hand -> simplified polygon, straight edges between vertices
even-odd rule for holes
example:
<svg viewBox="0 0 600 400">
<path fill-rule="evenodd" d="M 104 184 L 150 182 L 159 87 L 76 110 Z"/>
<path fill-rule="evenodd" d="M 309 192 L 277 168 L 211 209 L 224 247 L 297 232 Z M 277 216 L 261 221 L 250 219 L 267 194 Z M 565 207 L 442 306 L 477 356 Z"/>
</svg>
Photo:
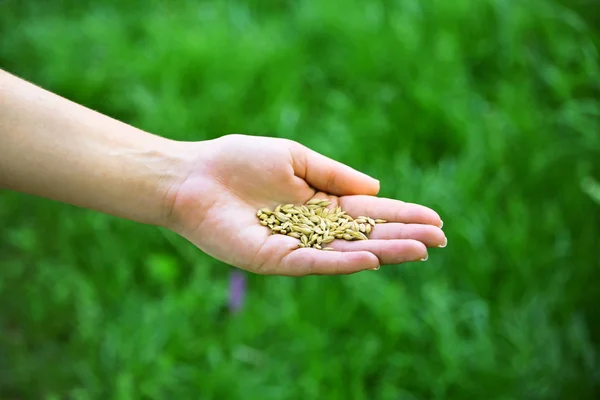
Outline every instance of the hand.
<svg viewBox="0 0 600 400">
<path fill-rule="evenodd" d="M 170 227 L 208 254 L 231 265 L 256 273 L 295 276 L 314 274 L 347 274 L 377 268 L 382 265 L 427 259 L 427 247 L 445 247 L 446 239 L 441 227 L 442 222 L 437 213 L 426 207 L 395 200 L 375 197 L 380 189 L 378 181 L 289 140 L 239 135 L 229 135 L 210 141 L 184 144 L 186 153 L 190 155 L 185 165 L 185 177 L 173 193 Z M 303 204 L 313 198 L 326 198 L 332 202 L 331 207 L 339 206 L 353 217 L 363 215 L 387 220 L 388 224 L 381 224 L 374 227 L 369 240 L 351 242 L 336 240 L 328 245 L 336 251 L 326 251 L 297 247 L 298 240 L 287 236 L 271 234 L 269 229 L 260 225 L 255 212 L 262 207 L 274 208 L 279 203 Z"/>
</svg>

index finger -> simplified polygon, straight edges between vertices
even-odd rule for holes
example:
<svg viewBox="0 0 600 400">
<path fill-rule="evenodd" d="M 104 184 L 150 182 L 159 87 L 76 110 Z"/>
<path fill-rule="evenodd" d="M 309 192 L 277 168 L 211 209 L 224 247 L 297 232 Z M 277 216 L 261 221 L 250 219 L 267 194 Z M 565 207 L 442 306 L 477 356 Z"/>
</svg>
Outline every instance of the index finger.
<svg viewBox="0 0 600 400">
<path fill-rule="evenodd" d="M 383 219 L 389 222 L 398 222 L 416 224 L 426 224 L 441 227 L 443 223 L 437 212 L 425 206 L 412 203 L 408 203 L 393 199 L 362 195 L 354 195 L 352 196 L 345 196 L 340 198 L 340 205 L 343 210 L 353 217 L 366 216 L 375 219 Z"/>
</svg>

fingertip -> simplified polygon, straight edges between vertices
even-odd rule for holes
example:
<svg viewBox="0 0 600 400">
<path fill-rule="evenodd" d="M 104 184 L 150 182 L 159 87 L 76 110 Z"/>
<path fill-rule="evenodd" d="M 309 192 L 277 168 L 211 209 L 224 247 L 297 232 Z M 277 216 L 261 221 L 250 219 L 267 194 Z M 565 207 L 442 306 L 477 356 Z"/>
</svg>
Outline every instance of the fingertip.
<svg viewBox="0 0 600 400">
<path fill-rule="evenodd" d="M 441 228 L 443 224 L 443 222 L 438 212 L 431 208 L 427 206 L 422 205 L 414 204 L 416 206 L 420 206 L 422 211 L 424 223 L 437 227 Z"/>
<path fill-rule="evenodd" d="M 426 244 L 418 240 L 410 239 L 409 239 L 414 247 L 419 249 L 419 250 L 423 256 L 424 257 L 426 257 L 428 253 L 428 250 Z"/>
<path fill-rule="evenodd" d="M 379 258 L 371 252 L 365 251 L 358 251 L 346 253 L 350 264 L 361 268 L 358 270 L 371 270 L 376 268 L 378 269 L 380 265 Z"/>
<path fill-rule="evenodd" d="M 381 188 L 381 184 L 379 180 L 375 178 L 371 177 L 373 188 L 373 195 L 375 195 L 379 194 Z"/>
<path fill-rule="evenodd" d="M 423 254 L 421 258 L 420 257 L 420 261 L 427 261 L 429 257 L 429 254 L 427 246 L 425 244 L 421 243 L 422 249 L 422 254 Z"/>
<path fill-rule="evenodd" d="M 352 171 L 352 176 L 349 176 L 347 180 L 348 184 L 346 185 L 345 190 L 341 195 L 361 195 L 376 196 L 380 192 L 381 184 L 379 180 L 367 174 L 350 167 L 346 167 Z"/>
<path fill-rule="evenodd" d="M 406 260 L 408 262 L 427 261 L 429 256 L 427 245 L 422 242 L 414 239 L 410 239 L 407 241 L 411 244 L 409 245 L 412 249 L 411 252 L 413 256 Z"/>
<path fill-rule="evenodd" d="M 328 192 L 337 195 L 365 195 L 376 196 L 380 190 L 380 181 L 361 171 L 347 165 L 337 163 L 341 168 L 339 169 L 335 179 L 330 180 L 331 185 L 328 185 Z"/>
</svg>

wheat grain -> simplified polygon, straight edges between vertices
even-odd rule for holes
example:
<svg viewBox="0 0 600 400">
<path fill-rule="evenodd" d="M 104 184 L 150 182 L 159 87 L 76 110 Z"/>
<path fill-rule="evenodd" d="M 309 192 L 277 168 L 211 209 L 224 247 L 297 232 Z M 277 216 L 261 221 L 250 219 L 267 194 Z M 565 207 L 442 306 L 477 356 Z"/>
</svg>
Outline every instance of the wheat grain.
<svg viewBox="0 0 600 400">
<path fill-rule="evenodd" d="M 382 219 L 373 219 L 367 216 L 359 216 L 355 219 L 349 215 L 340 207 L 330 208 L 332 202 L 322 199 L 312 199 L 302 205 L 286 204 L 278 204 L 273 211 L 266 207 L 257 210 L 256 215 L 261 225 L 267 227 L 275 234 L 287 235 L 298 240 L 298 248 L 313 248 L 328 251 L 335 250 L 331 247 L 323 247 L 337 239 L 341 239 L 349 241 L 360 240 L 368 240 L 368 236 L 376 224 L 387 223 Z"/>
</svg>

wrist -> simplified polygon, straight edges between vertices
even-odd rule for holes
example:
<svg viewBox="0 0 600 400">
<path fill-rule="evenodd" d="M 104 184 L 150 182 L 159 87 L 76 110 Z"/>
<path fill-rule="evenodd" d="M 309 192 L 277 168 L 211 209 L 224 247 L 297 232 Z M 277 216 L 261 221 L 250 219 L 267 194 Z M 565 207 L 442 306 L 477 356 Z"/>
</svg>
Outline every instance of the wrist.
<svg viewBox="0 0 600 400">
<path fill-rule="evenodd" d="M 187 143 L 159 137 L 159 141 L 153 154 L 157 161 L 156 166 L 152 174 L 152 180 L 154 183 L 154 203 L 158 209 L 158 213 L 154 212 L 147 223 L 158 226 L 168 228 L 172 228 L 174 219 L 174 209 L 176 201 L 180 188 L 186 180 L 192 170 L 190 153 L 188 145 L 194 143 Z"/>
<path fill-rule="evenodd" d="M 216 140 L 206 140 L 205 141 L 187 142 L 170 141 L 166 155 L 166 168 L 162 174 L 158 191 L 159 196 L 162 200 L 162 209 L 160 222 L 156 224 L 167 228 L 181 235 L 185 236 L 189 234 L 189 220 L 202 221 L 206 215 L 207 211 L 214 205 L 214 196 L 219 190 L 219 186 L 215 181 L 211 172 L 218 160 L 219 146 Z"/>
<path fill-rule="evenodd" d="M 185 217 L 181 211 L 187 209 L 190 202 L 202 203 L 207 198 L 204 190 L 207 186 L 206 172 L 209 153 L 208 149 L 210 141 L 192 142 L 187 142 L 164 139 L 160 154 L 161 160 L 161 167 L 156 177 L 157 199 L 161 208 L 159 219 L 152 223 L 158 226 L 164 227 L 179 233 Z"/>
</svg>

